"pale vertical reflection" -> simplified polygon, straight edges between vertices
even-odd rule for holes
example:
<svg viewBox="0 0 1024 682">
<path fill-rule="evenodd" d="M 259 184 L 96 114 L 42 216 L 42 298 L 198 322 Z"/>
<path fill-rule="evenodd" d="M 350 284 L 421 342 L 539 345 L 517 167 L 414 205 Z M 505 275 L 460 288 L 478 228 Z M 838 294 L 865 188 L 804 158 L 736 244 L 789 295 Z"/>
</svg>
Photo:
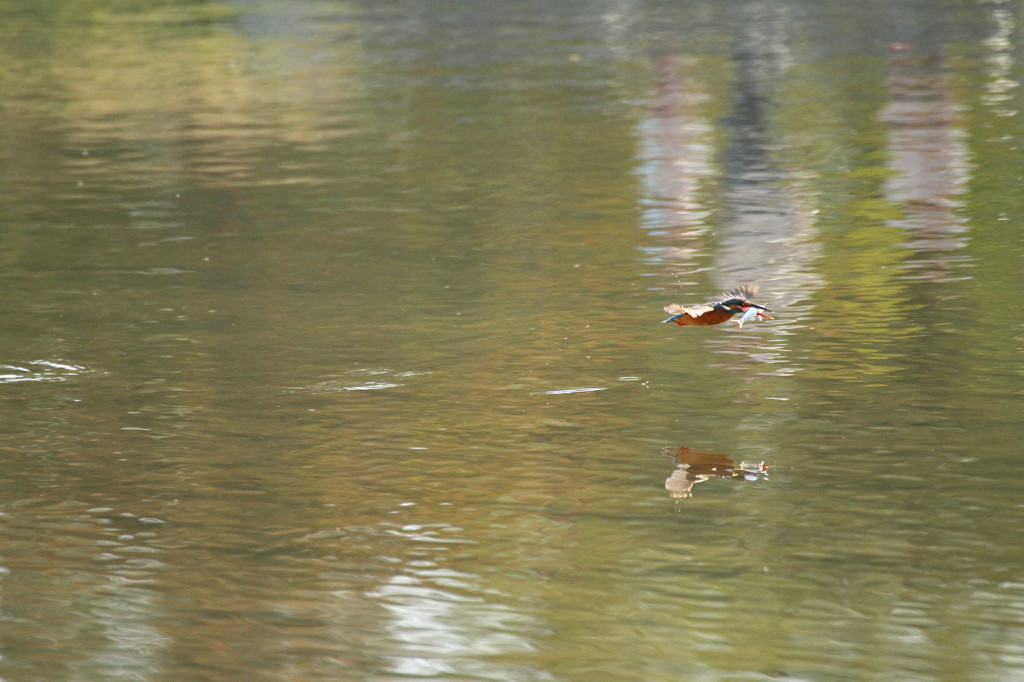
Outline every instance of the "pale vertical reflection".
<svg viewBox="0 0 1024 682">
<path fill-rule="evenodd" d="M 1012 100 L 1013 95 L 1012 91 L 1019 87 L 1019 83 L 1008 76 L 1013 70 L 1015 55 L 1012 38 L 1016 23 L 1012 11 L 996 6 L 1009 3 L 997 1 L 986 3 L 994 5 L 991 15 L 994 23 L 994 30 L 982 43 L 986 49 L 987 79 L 985 84 L 986 94 L 982 101 L 993 107 L 995 114 L 1003 116 L 1014 116 L 1018 113 L 1016 109 L 1007 106 Z"/>
<path fill-rule="evenodd" d="M 476 575 L 445 567 L 443 555 L 451 546 L 465 544 L 463 529 L 448 524 L 398 525 L 386 530 L 387 534 L 403 538 L 411 544 L 408 555 L 421 557 L 416 559 L 401 559 L 394 574 L 380 586 L 368 592 L 367 596 L 380 602 L 390 618 L 384 625 L 390 640 L 381 655 L 389 662 L 388 673 L 411 677 L 430 677 L 451 675 L 476 679 L 503 680 L 509 679 L 542 680 L 554 679 L 546 673 L 525 667 L 489 662 L 488 658 L 527 653 L 535 650 L 529 640 L 529 633 L 539 631 L 534 618 L 509 605 L 495 600 L 501 596 Z"/>
<path fill-rule="evenodd" d="M 948 76 L 943 70 L 922 69 L 920 59 L 899 55 L 889 61 L 888 85 L 892 101 L 880 112 L 880 120 L 888 126 L 889 167 L 895 172 L 884 184 L 886 197 L 901 208 L 904 218 L 893 222 L 914 235 L 906 245 L 917 254 L 906 261 L 905 267 L 913 271 L 912 278 L 942 281 L 957 278 L 952 275 L 954 265 L 966 260 L 968 256 L 955 254 L 966 242 L 967 222 L 957 212 L 969 178 L 969 153 L 959 121 L 958 107 L 951 99 Z"/>
<path fill-rule="evenodd" d="M 786 142 L 776 137 L 785 134 L 773 125 L 769 106 L 793 61 L 788 48 L 790 20 L 782 9 L 770 11 L 762 7 L 759 14 L 749 22 L 735 55 L 738 71 L 734 110 L 730 117 L 729 142 L 726 152 L 725 205 L 727 219 L 720 229 L 721 247 L 715 281 L 722 287 L 733 286 L 738 280 L 759 283 L 767 305 L 792 305 L 807 297 L 821 283 L 814 264 L 820 254 L 814 228 L 815 206 L 808 193 L 803 192 L 798 171 L 780 166 L 772 151 Z"/>
<path fill-rule="evenodd" d="M 763 375 L 789 375 L 800 369 L 789 357 L 789 329 L 799 325 L 809 306 L 804 303 L 821 284 L 816 265 L 821 251 L 815 233 L 815 205 L 810 193 L 803 191 L 799 169 L 788 167 L 772 151 L 785 145 L 785 132 L 771 117 L 780 83 L 784 82 L 793 60 L 788 49 L 790 20 L 786 12 L 761 6 L 757 15 L 751 17 L 733 55 L 737 70 L 733 109 L 727 118 L 723 192 L 724 219 L 717 235 L 719 243 L 713 280 L 721 290 L 745 281 L 760 285 L 759 301 L 777 311 L 776 319 L 763 328 L 756 324 L 748 333 L 715 337 L 710 341 L 722 352 L 734 355 L 722 367 Z"/>
<path fill-rule="evenodd" d="M 745 355 L 751 364 L 761 365 L 762 374 L 788 374 L 796 369 L 784 360 L 785 326 L 799 322 L 800 302 L 821 284 L 814 265 L 819 255 L 814 229 L 814 206 L 797 173 L 780 167 L 770 151 L 780 145 L 766 106 L 792 60 L 787 46 L 788 15 L 759 5 L 732 57 L 733 75 L 722 74 L 720 65 L 691 56 L 662 57 L 657 64 L 657 87 L 650 116 L 640 126 L 642 173 L 646 195 L 643 226 L 662 244 L 650 259 L 666 267 L 675 284 L 690 288 L 695 274 L 710 269 L 715 291 L 703 290 L 692 302 L 745 282 L 759 284 L 765 304 L 785 307 L 788 315 L 772 324 L 773 334 L 748 334 L 745 341 L 727 335 L 710 341 L 726 352 Z"/>
<path fill-rule="evenodd" d="M 708 98 L 696 78 L 687 77 L 686 71 L 699 65 L 696 59 L 686 56 L 675 55 L 660 57 L 656 63 L 656 91 L 653 96 L 651 116 L 641 122 L 639 129 L 641 164 L 640 170 L 645 192 L 643 222 L 646 229 L 666 245 L 657 251 L 656 260 L 671 262 L 684 272 L 697 270 L 695 258 L 705 246 L 701 239 L 708 229 L 706 221 L 710 211 L 703 203 L 701 192 L 705 181 L 714 174 L 713 126 L 701 112 L 701 106 Z"/>
<path fill-rule="evenodd" d="M 105 679 L 142 679 L 160 668 L 163 655 L 171 640 L 160 634 L 152 624 L 163 612 L 162 600 L 158 594 L 148 588 L 132 585 L 133 579 L 113 578 L 108 593 L 95 595 L 91 612 L 93 619 L 102 629 L 106 645 L 94 651 L 93 656 L 82 661 L 80 679 L 88 679 L 92 671 L 103 670 Z"/>
</svg>

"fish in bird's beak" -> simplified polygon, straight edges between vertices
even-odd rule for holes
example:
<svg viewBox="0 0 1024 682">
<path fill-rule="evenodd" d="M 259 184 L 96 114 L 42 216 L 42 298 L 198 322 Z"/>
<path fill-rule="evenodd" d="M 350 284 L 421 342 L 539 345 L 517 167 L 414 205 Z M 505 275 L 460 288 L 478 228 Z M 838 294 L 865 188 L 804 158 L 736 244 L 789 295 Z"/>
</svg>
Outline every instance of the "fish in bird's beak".
<svg viewBox="0 0 1024 682">
<path fill-rule="evenodd" d="M 763 311 L 771 311 L 765 307 L 755 304 L 750 304 L 749 306 L 744 308 L 744 314 L 736 321 L 741 329 L 744 323 L 753 319 L 759 321 L 762 319 L 775 319 L 772 317 L 763 313 Z"/>
<path fill-rule="evenodd" d="M 743 324 L 748 321 L 757 317 L 760 311 L 752 306 L 746 308 L 743 314 L 737 321 L 739 328 L 742 328 Z"/>
</svg>

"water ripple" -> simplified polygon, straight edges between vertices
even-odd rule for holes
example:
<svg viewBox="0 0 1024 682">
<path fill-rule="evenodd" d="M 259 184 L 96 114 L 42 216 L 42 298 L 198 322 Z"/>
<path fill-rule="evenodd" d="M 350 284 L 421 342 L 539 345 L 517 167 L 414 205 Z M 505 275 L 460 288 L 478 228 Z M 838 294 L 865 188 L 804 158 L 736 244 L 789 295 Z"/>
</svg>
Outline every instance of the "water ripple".
<svg viewBox="0 0 1024 682">
<path fill-rule="evenodd" d="M 60 382 L 65 381 L 72 377 L 86 373 L 88 369 L 82 366 L 68 363 L 49 360 L 33 360 L 20 365 L 6 364 L 0 365 L 0 384 L 28 382 Z"/>
<path fill-rule="evenodd" d="M 544 391 L 545 394 L 550 395 L 557 395 L 593 392 L 607 390 L 602 387 L 580 387 L 578 388 L 573 388 L 552 390 Z"/>
<path fill-rule="evenodd" d="M 363 369 L 353 370 L 340 375 L 332 375 L 315 384 L 309 386 L 286 388 L 287 392 L 302 393 L 321 393 L 382 390 L 404 386 L 407 378 L 430 374 L 426 372 L 406 371 L 397 372 L 387 369 Z"/>
</svg>

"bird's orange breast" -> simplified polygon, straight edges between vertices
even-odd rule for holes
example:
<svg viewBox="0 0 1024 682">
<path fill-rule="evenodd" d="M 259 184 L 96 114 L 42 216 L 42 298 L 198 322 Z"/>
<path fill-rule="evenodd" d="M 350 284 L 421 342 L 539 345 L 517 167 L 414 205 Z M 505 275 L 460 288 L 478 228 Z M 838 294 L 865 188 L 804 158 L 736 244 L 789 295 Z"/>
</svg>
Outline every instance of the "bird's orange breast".
<svg viewBox="0 0 1024 682">
<path fill-rule="evenodd" d="M 725 310 L 717 309 L 713 309 L 693 318 L 689 315 L 684 315 L 675 320 L 676 324 L 683 326 L 710 326 L 720 324 L 728 320 L 732 317 L 731 313 Z"/>
</svg>

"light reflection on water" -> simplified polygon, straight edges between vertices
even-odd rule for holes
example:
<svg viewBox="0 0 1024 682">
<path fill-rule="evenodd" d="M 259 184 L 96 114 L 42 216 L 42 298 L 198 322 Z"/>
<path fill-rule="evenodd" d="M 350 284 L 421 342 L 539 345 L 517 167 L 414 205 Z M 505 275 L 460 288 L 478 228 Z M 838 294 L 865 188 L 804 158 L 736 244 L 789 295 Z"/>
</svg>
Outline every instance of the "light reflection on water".
<svg viewBox="0 0 1024 682">
<path fill-rule="evenodd" d="M 1014 20 L 1002 3 L 936 8 L 933 3 L 781 5 L 583 5 L 306 4 L 110 8 L 82 18 L 12 11 L 5 35 L 8 144 L 1 149 L 5 306 L 0 495 L 0 592 L 8 630 L 0 674 L 12 678 L 139 679 L 1006 679 L 1024 654 L 1024 600 L 1019 533 L 1021 326 L 1003 300 L 1020 270 Z M 658 325 L 666 302 L 697 302 L 744 281 L 757 282 L 776 320 L 698 330 Z"/>
<path fill-rule="evenodd" d="M 371 599 L 379 600 L 391 617 L 384 627 L 403 652 L 402 656 L 389 657 L 385 670 L 398 675 L 428 677 L 447 674 L 486 679 L 506 679 L 508 675 L 528 675 L 528 679 L 552 679 L 549 675 L 539 674 L 526 668 L 509 669 L 502 665 L 491 665 L 479 659 L 533 651 L 532 638 L 538 634 L 544 634 L 545 628 L 521 609 L 501 601 L 509 599 L 473 574 L 447 568 L 432 559 L 446 544 L 477 542 L 464 536 L 464 529 L 443 524 L 417 525 L 411 524 L 383 531 L 408 541 L 416 558 L 401 566 L 391 578 L 367 594 Z"/>
<path fill-rule="evenodd" d="M 299 393 L 306 392 L 315 393 L 341 391 L 371 391 L 389 389 L 404 386 L 407 379 L 430 373 L 428 372 L 415 372 L 411 371 L 395 372 L 385 369 L 377 369 L 364 368 L 352 370 L 341 376 L 325 378 L 314 386 L 302 388 L 294 388 L 285 390 Z"/>
<path fill-rule="evenodd" d="M 87 368 L 63 362 L 48 360 L 35 360 L 16 365 L 0 364 L 0 384 L 7 383 L 32 382 L 61 382 L 90 371 Z"/>
</svg>

